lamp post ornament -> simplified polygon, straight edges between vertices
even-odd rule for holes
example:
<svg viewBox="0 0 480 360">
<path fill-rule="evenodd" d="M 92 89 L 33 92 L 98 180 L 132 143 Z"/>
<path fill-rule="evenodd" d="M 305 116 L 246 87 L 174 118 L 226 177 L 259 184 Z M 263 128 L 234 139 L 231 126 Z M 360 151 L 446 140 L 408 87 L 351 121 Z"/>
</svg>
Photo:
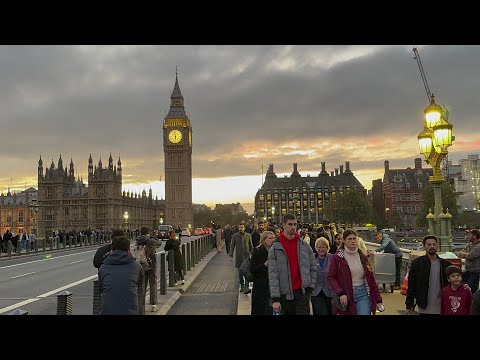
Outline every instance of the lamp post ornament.
<svg viewBox="0 0 480 360">
<path fill-rule="evenodd" d="M 435 103 L 434 95 L 432 94 L 429 106 L 424 109 L 425 116 L 424 129 L 418 136 L 420 151 L 425 157 L 426 162 L 432 166 L 433 176 L 430 176 L 429 181 L 433 187 L 435 204 L 434 209 L 434 213 L 429 212 L 427 216 L 430 234 L 435 235 L 439 238 L 440 244 L 439 251 L 450 251 L 454 248 L 452 240 L 451 229 L 451 215 L 446 208 L 446 214 L 443 210 L 441 194 L 441 185 L 445 182 L 445 178 L 441 172 L 441 162 L 448 154 L 448 147 L 452 145 L 452 131 L 453 125 L 447 121 L 447 115 L 440 106 Z"/>
</svg>

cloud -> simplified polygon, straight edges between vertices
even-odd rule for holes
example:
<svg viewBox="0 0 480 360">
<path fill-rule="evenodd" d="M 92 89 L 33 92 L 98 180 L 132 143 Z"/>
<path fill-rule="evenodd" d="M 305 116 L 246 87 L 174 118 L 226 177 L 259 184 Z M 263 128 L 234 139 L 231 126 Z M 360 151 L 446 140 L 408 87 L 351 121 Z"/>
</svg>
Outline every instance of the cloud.
<svg viewBox="0 0 480 360">
<path fill-rule="evenodd" d="M 53 158 L 56 163 L 60 154 L 66 163 L 72 157 L 78 172 L 86 177 L 89 153 L 97 163 L 100 156 L 105 164 L 110 152 L 116 161 L 121 155 L 125 178 L 132 183 L 156 182 L 164 172 L 162 122 L 168 110 L 178 65 L 180 87 L 185 99 L 185 108 L 193 127 L 193 177 L 204 178 L 257 175 L 272 162 L 280 172 L 291 172 L 293 162 L 298 162 L 300 170 L 320 172 L 320 161 L 326 161 L 328 172 L 348 160 L 353 171 L 383 173 L 383 161 L 387 159 L 401 167 L 413 165 L 413 158 L 418 157 L 416 137 L 423 127 L 423 109 L 428 104 L 422 80 L 410 46 L 327 46 L 0 46 L 0 125 L 3 131 L 0 160 L 7 175 L 0 182 L 0 188 L 6 189 L 10 182 L 10 175 L 21 184 L 36 178 L 37 161 L 41 154 L 46 166 Z M 430 86 L 439 103 L 449 108 L 456 141 L 451 148 L 451 156 L 480 152 L 480 144 L 470 135 L 477 126 L 476 99 L 480 85 L 477 68 L 480 61 L 480 48 L 476 46 L 418 46 Z"/>
</svg>

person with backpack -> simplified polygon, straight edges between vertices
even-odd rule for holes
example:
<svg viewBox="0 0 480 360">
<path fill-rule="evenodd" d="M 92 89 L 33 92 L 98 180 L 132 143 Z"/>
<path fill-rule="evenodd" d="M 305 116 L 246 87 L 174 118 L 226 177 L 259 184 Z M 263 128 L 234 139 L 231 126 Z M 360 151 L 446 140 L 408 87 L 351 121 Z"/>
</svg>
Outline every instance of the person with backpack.
<svg viewBox="0 0 480 360">
<path fill-rule="evenodd" d="M 112 251 L 110 255 L 106 257 L 98 272 L 99 285 L 101 296 L 101 300 L 100 315 L 139 315 L 139 310 L 140 306 L 138 293 L 143 292 L 144 276 L 143 270 L 140 266 L 129 253 L 130 247 L 130 241 L 124 236 L 118 236 L 113 238 L 111 247 Z"/>
<path fill-rule="evenodd" d="M 148 283 L 150 286 L 150 299 L 151 311 L 155 312 L 160 309 L 156 306 L 157 300 L 157 287 L 156 268 L 157 270 L 156 253 L 155 248 L 160 247 L 162 243 L 161 241 L 150 236 L 150 230 L 147 226 L 140 229 L 140 236 L 136 238 L 136 243 L 134 251 L 136 261 L 142 266 L 145 273 L 145 280 L 143 292 L 139 297 L 139 304 L 140 314 L 143 315 L 145 311 L 145 304 L 146 290 Z"/>
<path fill-rule="evenodd" d="M 164 251 L 173 250 L 173 254 L 174 268 L 175 274 L 174 285 L 177 285 L 177 281 L 181 281 L 181 285 L 185 284 L 184 275 L 183 276 L 184 264 L 183 257 L 180 250 L 180 240 L 176 240 L 176 235 L 174 230 L 169 231 L 169 238 L 165 244 Z"/>
</svg>

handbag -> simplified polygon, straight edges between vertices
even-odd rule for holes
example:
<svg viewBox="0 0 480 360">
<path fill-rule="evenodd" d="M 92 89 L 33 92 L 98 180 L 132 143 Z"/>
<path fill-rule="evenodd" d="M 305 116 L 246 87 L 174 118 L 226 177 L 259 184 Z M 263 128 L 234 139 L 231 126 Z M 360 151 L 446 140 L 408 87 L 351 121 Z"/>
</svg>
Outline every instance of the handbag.
<svg viewBox="0 0 480 360">
<path fill-rule="evenodd" d="M 253 281 L 253 276 L 251 272 L 251 261 L 250 256 L 247 256 L 243 261 L 239 269 L 243 274 L 243 275 L 246 279 L 249 282 Z"/>
</svg>

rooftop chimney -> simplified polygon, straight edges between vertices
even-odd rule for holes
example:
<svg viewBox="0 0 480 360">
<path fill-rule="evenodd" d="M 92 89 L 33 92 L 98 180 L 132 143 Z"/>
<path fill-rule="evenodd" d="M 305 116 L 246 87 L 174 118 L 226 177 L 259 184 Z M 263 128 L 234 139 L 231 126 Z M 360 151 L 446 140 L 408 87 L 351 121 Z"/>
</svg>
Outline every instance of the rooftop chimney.
<svg viewBox="0 0 480 360">
<path fill-rule="evenodd" d="M 415 168 L 416 170 L 421 169 L 422 169 L 422 162 L 421 158 L 415 158 Z"/>
<path fill-rule="evenodd" d="M 334 175 L 334 172 L 332 170 L 330 174 L 333 178 Z"/>
<path fill-rule="evenodd" d="M 326 171 L 326 167 L 325 163 L 326 164 L 325 162 L 321 162 L 321 165 L 322 169 L 320 173 L 320 175 L 328 175 L 328 173 Z"/>
<path fill-rule="evenodd" d="M 338 174 L 338 168 L 335 168 L 335 176 L 339 175 Z"/>
<path fill-rule="evenodd" d="M 389 162 L 387 159 L 384 163 L 385 171 L 389 171 Z"/>
<path fill-rule="evenodd" d="M 351 172 L 350 167 L 350 163 L 351 162 L 347 161 L 345 163 L 346 170 L 345 168 L 345 173 L 349 173 Z"/>
<path fill-rule="evenodd" d="M 343 165 L 339 165 L 340 169 L 340 174 L 343 174 Z"/>
<path fill-rule="evenodd" d="M 297 172 L 298 172 L 297 167 L 297 163 L 293 163 L 294 170 L 292 171 Z"/>
</svg>

